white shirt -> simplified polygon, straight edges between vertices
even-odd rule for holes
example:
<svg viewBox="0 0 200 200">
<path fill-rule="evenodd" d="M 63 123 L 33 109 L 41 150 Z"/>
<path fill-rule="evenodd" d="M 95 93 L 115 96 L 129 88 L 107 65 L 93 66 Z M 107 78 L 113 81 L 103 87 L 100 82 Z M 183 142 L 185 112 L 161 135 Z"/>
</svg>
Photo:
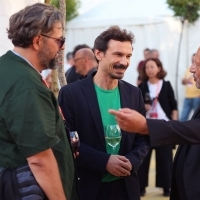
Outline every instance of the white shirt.
<svg viewBox="0 0 200 200">
<path fill-rule="evenodd" d="M 163 84 L 163 80 L 159 80 L 159 82 L 154 84 L 153 84 L 148 81 L 147 84 L 148 86 L 151 99 L 152 99 L 156 98 L 159 94 L 161 90 Z M 158 100 L 154 108 L 152 106 L 151 109 L 147 112 L 146 117 L 149 118 L 150 118 L 150 114 L 152 111 L 152 110 L 156 112 L 157 112 L 158 116 L 157 119 L 163 119 L 167 121 L 169 121 L 169 119 L 163 110 L 159 102 Z"/>
</svg>

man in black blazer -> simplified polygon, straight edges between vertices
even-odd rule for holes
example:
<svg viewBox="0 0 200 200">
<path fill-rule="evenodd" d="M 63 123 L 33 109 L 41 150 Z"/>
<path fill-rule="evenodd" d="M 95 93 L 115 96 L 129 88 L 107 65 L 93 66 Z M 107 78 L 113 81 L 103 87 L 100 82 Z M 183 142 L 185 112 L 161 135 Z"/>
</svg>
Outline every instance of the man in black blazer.
<svg viewBox="0 0 200 200">
<path fill-rule="evenodd" d="M 94 49 L 95 55 L 98 61 L 98 71 L 91 74 L 85 79 L 63 87 L 60 92 L 59 97 L 59 103 L 65 117 L 68 128 L 72 131 L 78 131 L 80 139 L 79 155 L 76 159 L 79 182 L 79 190 L 82 200 L 140 200 L 139 185 L 137 175 L 137 171 L 148 152 L 149 147 L 148 143 L 149 137 L 136 134 L 129 134 L 122 130 L 122 136 L 117 155 L 108 152 L 109 144 L 105 142 L 104 129 L 107 121 L 112 121 L 112 124 L 117 124 L 115 118 L 107 112 L 110 105 L 112 108 L 116 107 L 120 108 L 127 107 L 136 110 L 143 115 L 145 115 L 145 109 L 140 90 L 127 82 L 121 80 L 130 63 L 130 58 L 132 54 L 132 44 L 134 36 L 130 33 L 117 27 L 111 27 L 99 35 L 96 39 L 94 45 Z"/>
<path fill-rule="evenodd" d="M 190 121 L 181 122 L 177 121 L 170 121 L 145 119 L 144 117 L 137 112 L 129 109 L 123 109 L 119 111 L 110 110 L 109 112 L 115 115 L 118 123 L 121 128 L 126 131 L 131 132 L 135 131 L 145 135 L 149 134 L 152 147 L 153 146 L 157 146 L 173 144 L 181 144 L 178 149 L 175 157 L 174 162 L 172 178 L 171 192 L 170 199 L 173 200 L 200 200 L 200 189 L 199 185 L 200 179 L 200 127 L 200 107 L 198 107 Z M 196 85 L 200 90 L 200 48 L 199 48 L 195 57 L 194 62 L 190 68 L 190 72 L 193 73 L 194 80 L 196 81 Z"/>
</svg>

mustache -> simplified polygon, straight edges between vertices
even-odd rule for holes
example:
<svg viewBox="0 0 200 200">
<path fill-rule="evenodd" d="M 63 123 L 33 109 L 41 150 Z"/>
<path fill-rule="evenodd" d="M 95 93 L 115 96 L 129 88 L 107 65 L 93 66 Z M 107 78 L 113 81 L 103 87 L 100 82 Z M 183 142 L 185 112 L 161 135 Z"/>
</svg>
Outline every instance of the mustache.
<svg viewBox="0 0 200 200">
<path fill-rule="evenodd" d="M 113 65 L 113 68 L 118 69 L 124 69 L 124 71 L 127 67 L 121 64 L 117 64 Z"/>
</svg>

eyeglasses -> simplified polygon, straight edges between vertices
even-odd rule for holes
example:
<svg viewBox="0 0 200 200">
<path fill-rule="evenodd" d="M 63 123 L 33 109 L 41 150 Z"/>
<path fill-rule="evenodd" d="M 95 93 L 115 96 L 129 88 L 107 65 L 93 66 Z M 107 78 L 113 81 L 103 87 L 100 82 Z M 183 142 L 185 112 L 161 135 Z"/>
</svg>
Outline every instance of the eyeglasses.
<svg viewBox="0 0 200 200">
<path fill-rule="evenodd" d="M 60 38 L 56 38 L 42 34 L 41 33 L 42 36 L 56 40 L 57 43 L 59 47 L 59 49 L 61 49 L 65 42 L 65 38 L 64 37 Z"/>
<path fill-rule="evenodd" d="M 84 58 L 85 57 L 81 57 L 79 58 L 74 58 L 74 62 L 77 62 L 79 60 Z"/>
</svg>

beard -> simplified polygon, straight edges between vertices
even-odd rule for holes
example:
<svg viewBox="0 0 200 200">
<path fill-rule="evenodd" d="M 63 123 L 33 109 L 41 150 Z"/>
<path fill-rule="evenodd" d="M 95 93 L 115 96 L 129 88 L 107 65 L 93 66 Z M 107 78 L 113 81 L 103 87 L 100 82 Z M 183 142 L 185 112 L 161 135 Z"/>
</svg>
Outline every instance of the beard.
<svg viewBox="0 0 200 200">
<path fill-rule="evenodd" d="M 50 55 L 51 55 L 50 49 L 47 46 L 47 45 L 43 47 L 38 53 L 38 57 L 40 64 L 43 68 L 44 70 L 47 69 L 54 69 L 56 68 L 56 64 L 57 62 L 56 57 L 50 59 L 49 56 Z"/>
<path fill-rule="evenodd" d="M 124 74 L 113 74 L 109 73 L 109 74 L 112 79 L 118 79 L 119 80 L 123 78 Z"/>
<path fill-rule="evenodd" d="M 49 69 L 56 69 L 56 64 L 57 62 L 55 57 L 53 60 L 52 58 L 49 62 Z"/>
<path fill-rule="evenodd" d="M 124 77 L 124 73 L 117 74 L 116 72 L 116 74 L 112 73 L 109 73 L 110 77 L 114 79 L 118 79 L 118 80 L 123 78 Z M 115 69 L 119 69 L 126 70 L 127 68 L 127 67 L 121 64 L 117 64 L 113 65 L 114 70 Z"/>
</svg>

